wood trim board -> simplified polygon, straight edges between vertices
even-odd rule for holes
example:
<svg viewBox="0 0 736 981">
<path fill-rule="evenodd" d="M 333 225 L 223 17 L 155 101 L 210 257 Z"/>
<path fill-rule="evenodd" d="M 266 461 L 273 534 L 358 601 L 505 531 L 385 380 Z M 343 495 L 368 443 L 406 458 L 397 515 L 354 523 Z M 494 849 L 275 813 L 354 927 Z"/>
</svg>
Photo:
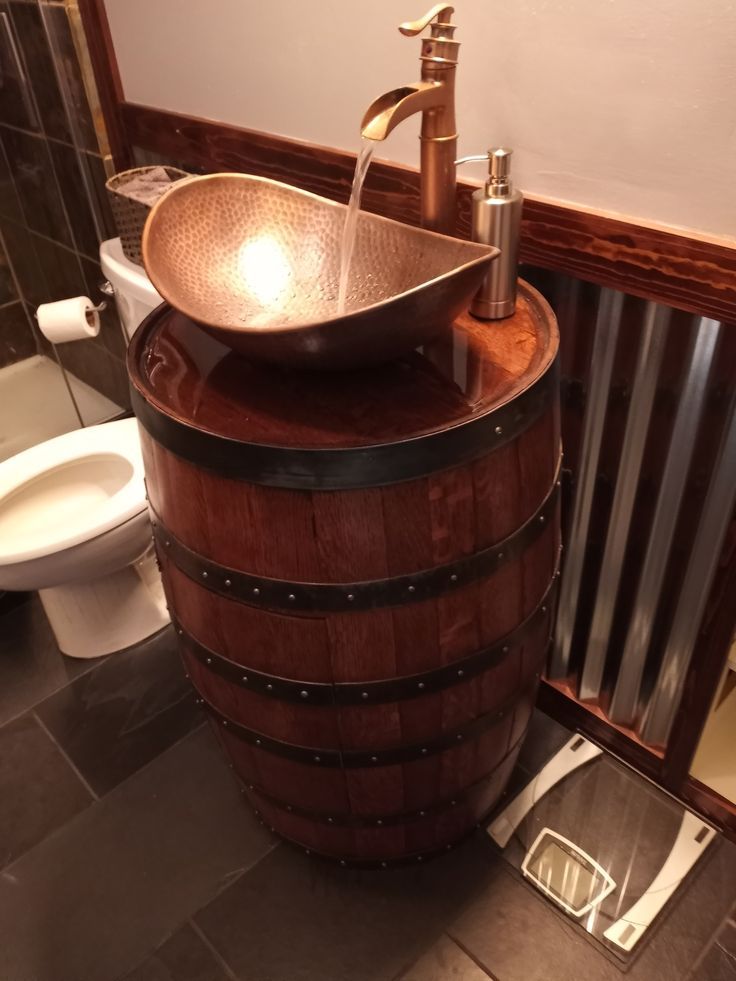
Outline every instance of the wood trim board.
<svg viewBox="0 0 736 981">
<path fill-rule="evenodd" d="M 86 39 L 111 152 L 116 170 L 124 170 L 130 163 L 130 149 L 126 139 L 122 118 L 119 110 L 124 98 L 122 83 L 115 53 L 108 20 L 103 0 L 76 0 Z"/>
</svg>

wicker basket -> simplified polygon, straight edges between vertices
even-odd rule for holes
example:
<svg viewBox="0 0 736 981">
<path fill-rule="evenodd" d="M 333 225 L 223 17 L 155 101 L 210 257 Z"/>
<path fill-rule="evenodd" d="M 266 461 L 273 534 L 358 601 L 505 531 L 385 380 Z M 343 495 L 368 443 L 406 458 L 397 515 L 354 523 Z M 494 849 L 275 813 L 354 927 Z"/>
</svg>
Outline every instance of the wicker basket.
<svg viewBox="0 0 736 981">
<path fill-rule="evenodd" d="M 117 229 L 120 236 L 124 254 L 130 261 L 142 266 L 141 239 L 144 226 L 151 209 L 151 206 L 127 197 L 124 191 L 124 186 L 132 176 L 152 171 L 159 167 L 147 166 L 120 172 L 107 180 L 106 185 Z M 172 166 L 164 166 L 163 168 L 173 181 L 192 176 L 188 173 Z"/>
</svg>

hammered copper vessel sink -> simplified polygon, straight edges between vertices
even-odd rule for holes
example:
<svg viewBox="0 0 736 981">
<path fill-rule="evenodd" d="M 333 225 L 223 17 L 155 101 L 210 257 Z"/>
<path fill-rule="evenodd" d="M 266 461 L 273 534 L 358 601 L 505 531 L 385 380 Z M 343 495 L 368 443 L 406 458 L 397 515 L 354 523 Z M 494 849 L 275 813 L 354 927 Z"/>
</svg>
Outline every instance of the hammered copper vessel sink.
<svg viewBox="0 0 736 981">
<path fill-rule="evenodd" d="M 152 210 L 143 234 L 143 257 L 148 275 L 164 299 L 232 349 L 267 362 L 314 368 L 346 368 L 385 361 L 413 350 L 449 324 L 466 308 L 498 250 L 414 227 L 360 211 L 344 312 L 337 313 L 342 235 L 347 206 L 269 179 L 239 174 L 218 174 L 185 181 L 168 192 Z"/>
</svg>

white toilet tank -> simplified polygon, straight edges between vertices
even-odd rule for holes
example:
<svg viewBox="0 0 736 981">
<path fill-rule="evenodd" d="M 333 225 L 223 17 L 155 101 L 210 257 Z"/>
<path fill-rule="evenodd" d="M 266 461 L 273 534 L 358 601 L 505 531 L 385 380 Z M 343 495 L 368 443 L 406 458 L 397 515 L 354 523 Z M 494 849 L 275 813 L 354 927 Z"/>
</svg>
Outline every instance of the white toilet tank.
<svg viewBox="0 0 736 981">
<path fill-rule="evenodd" d="M 115 300 L 125 335 L 128 342 L 142 320 L 163 301 L 149 280 L 143 267 L 132 262 L 124 256 L 119 237 L 102 243 L 100 247 L 100 257 L 103 274 L 113 287 Z"/>
</svg>

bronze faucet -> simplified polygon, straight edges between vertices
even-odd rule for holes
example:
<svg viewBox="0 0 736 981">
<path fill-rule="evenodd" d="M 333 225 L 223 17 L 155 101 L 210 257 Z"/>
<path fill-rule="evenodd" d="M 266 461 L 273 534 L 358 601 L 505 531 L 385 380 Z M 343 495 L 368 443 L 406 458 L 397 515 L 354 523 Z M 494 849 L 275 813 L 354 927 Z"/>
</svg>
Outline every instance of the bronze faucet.
<svg viewBox="0 0 736 981">
<path fill-rule="evenodd" d="M 455 76 L 459 43 L 453 37 L 455 26 L 450 23 L 454 7 L 439 3 L 417 21 L 401 24 L 398 30 L 406 36 L 418 36 L 431 22 L 431 37 L 423 39 L 420 59 L 422 64 L 421 81 L 394 89 L 375 100 L 366 111 L 361 124 L 362 137 L 375 141 L 384 140 L 403 119 L 418 112 L 422 113 L 421 136 L 421 223 L 424 228 L 453 235 L 455 228 L 455 207 L 457 139 L 455 116 Z"/>
</svg>

